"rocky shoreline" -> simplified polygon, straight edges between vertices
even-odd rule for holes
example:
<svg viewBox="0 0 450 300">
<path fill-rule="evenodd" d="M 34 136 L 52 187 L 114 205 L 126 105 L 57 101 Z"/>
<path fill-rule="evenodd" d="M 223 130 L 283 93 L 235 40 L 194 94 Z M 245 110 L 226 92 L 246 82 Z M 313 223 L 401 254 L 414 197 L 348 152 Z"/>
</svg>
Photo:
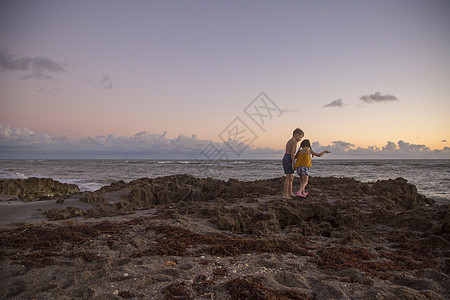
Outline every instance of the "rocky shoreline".
<svg viewBox="0 0 450 300">
<path fill-rule="evenodd" d="M 27 200 L 54 201 L 54 207 L 42 210 L 49 222 L 8 222 L 3 224 L 0 233 L 1 298 L 22 299 L 44 298 L 137 299 L 385 299 L 390 298 L 413 299 L 448 299 L 450 295 L 450 226 L 449 205 L 440 205 L 418 193 L 416 188 L 401 178 L 370 183 L 362 183 L 351 178 L 316 177 L 310 179 L 308 199 L 283 200 L 280 193 L 284 178 L 244 182 L 234 179 L 226 181 L 182 175 L 155 178 L 143 178 L 127 183 L 120 181 L 94 192 L 81 193 L 64 185 L 58 191 L 50 181 L 37 184 L 39 192 L 27 189 L 32 194 L 7 192 Z M 52 186 L 52 195 L 41 186 Z M 0 194 L 6 194 L 5 190 L 1 181 Z M 21 184 L 9 182 L 9 186 Z M 75 192 L 77 198 L 70 200 Z"/>
</svg>

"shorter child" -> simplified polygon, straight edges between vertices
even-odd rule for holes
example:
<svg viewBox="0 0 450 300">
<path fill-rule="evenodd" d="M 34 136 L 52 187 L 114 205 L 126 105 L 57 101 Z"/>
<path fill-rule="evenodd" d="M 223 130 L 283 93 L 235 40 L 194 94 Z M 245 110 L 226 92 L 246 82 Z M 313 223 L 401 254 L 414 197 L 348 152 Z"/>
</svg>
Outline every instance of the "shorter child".
<svg viewBox="0 0 450 300">
<path fill-rule="evenodd" d="M 326 153 L 330 153 L 328 150 L 320 152 L 322 153 L 317 153 L 312 150 L 310 142 L 307 138 L 301 142 L 300 148 L 301 147 L 298 151 L 296 155 L 296 160 L 295 167 L 300 178 L 300 186 L 298 191 L 296 194 L 297 196 L 305 198 L 309 194 L 305 190 L 305 188 L 308 183 L 309 178 L 310 174 L 311 160 L 311 156 L 316 156 L 320 157 Z"/>
</svg>

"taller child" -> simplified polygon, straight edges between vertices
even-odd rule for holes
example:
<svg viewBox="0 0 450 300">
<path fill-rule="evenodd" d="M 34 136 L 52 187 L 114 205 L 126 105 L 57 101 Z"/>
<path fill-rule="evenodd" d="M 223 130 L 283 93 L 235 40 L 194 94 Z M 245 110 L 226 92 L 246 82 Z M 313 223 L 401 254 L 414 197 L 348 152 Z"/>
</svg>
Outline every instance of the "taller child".
<svg viewBox="0 0 450 300">
<path fill-rule="evenodd" d="M 297 128 L 293 131 L 293 137 L 286 143 L 286 147 L 285 154 L 282 161 L 284 172 L 286 175 L 285 184 L 284 182 L 283 198 L 287 199 L 291 199 L 294 195 L 292 189 L 292 185 L 294 177 L 294 171 L 295 155 L 298 142 L 300 142 L 304 135 L 304 133 L 301 129 Z"/>
</svg>

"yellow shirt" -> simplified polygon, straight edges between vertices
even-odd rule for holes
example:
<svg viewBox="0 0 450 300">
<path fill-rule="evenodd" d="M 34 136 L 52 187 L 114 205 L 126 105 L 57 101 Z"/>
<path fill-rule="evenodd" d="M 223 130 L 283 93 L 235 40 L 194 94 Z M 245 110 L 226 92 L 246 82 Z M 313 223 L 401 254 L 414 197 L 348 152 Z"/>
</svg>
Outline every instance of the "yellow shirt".
<svg viewBox="0 0 450 300">
<path fill-rule="evenodd" d="M 309 151 L 309 149 L 306 153 L 300 154 L 299 155 L 297 159 L 295 164 L 295 168 L 302 167 L 311 167 L 311 155 Z"/>
</svg>

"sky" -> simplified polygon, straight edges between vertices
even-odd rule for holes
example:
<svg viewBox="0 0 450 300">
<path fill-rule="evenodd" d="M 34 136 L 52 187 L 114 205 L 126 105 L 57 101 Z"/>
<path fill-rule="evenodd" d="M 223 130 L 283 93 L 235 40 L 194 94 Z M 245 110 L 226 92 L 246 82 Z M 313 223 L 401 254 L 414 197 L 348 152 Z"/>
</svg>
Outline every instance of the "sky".
<svg viewBox="0 0 450 300">
<path fill-rule="evenodd" d="M 234 158 L 281 158 L 286 143 L 295 128 L 300 127 L 316 150 L 330 149 L 329 158 L 450 158 L 450 2 L 445 0 L 315 1 L 77 1 L 17 1 L 1 0 L 0 5 L 0 158 L 197 158 L 201 159 Z"/>
</svg>

